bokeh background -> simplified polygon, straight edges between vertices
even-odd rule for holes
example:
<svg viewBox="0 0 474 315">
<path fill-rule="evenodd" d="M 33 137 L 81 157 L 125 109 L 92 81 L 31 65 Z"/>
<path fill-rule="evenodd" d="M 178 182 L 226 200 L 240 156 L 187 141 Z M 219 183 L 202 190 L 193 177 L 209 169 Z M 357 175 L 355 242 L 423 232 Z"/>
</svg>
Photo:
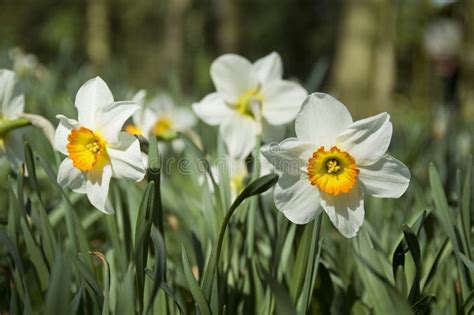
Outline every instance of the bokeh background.
<svg viewBox="0 0 474 315">
<path fill-rule="evenodd" d="M 113 82 L 137 88 L 157 88 L 182 92 L 198 98 L 212 90 L 212 83 L 208 74 L 211 62 L 218 56 L 227 52 L 235 52 L 254 60 L 272 51 L 278 51 L 283 58 L 286 76 L 300 79 L 310 92 L 318 90 L 328 91 L 337 96 L 359 116 L 386 109 L 392 104 L 426 110 L 445 102 L 461 108 L 466 118 L 472 119 L 474 92 L 473 84 L 474 62 L 474 1 L 425 0 L 421 1 L 401 0 L 397 1 L 267 0 L 139 0 L 131 2 L 126 0 L 40 0 L 0 0 L 0 30 L 1 66 L 6 67 L 13 63 L 18 67 L 26 67 L 30 63 L 40 64 L 64 77 L 86 72 L 86 76 L 98 74 Z"/>
<path fill-rule="evenodd" d="M 423 296 L 435 295 L 439 301 L 430 308 L 434 314 L 462 314 L 463 300 L 473 301 L 471 275 L 465 289 L 456 268 L 461 266 L 448 242 L 442 219 L 432 199 L 447 195 L 446 214 L 458 215 L 462 205 L 469 217 L 459 230 L 465 233 L 467 257 L 472 257 L 472 203 L 461 203 L 461 187 L 466 187 L 473 180 L 465 177 L 473 150 L 474 120 L 474 1 L 420 0 L 161 0 L 0 0 L 0 68 L 14 69 L 19 75 L 26 95 L 25 111 L 45 116 L 56 126 L 56 113 L 75 118 L 74 97 L 81 84 L 98 74 L 109 84 L 117 101 L 129 98 L 139 89 L 146 89 L 152 95 L 164 92 L 171 95 L 179 106 L 189 106 L 214 90 L 209 71 L 212 60 L 225 53 L 237 53 L 253 61 L 275 50 L 282 56 L 285 78 L 297 79 L 310 92 L 328 92 L 346 104 L 356 120 L 385 110 L 390 113 L 395 130 L 389 152 L 409 166 L 412 177 L 409 188 L 402 198 L 395 200 L 367 199 L 364 238 L 367 230 L 376 250 L 369 249 L 368 256 L 377 252 L 382 262 L 379 272 L 389 269 L 395 258 L 394 252 L 403 238 L 402 224 L 408 224 L 415 230 L 422 250 Z M 336 232 L 324 215 L 321 233 L 325 238 L 312 306 L 313 313 L 347 314 L 357 306 L 364 310 L 376 305 L 380 284 L 356 256 L 350 243 Z M 192 311 L 194 306 L 181 273 L 181 245 L 191 254 L 196 240 L 207 252 L 212 234 L 207 228 L 209 204 L 203 203 L 203 187 L 195 173 L 191 176 L 171 172 L 164 175 L 162 188 L 170 282 Z M 266 267 L 281 268 L 278 281 L 291 283 L 294 258 L 297 250 L 304 253 L 302 234 L 309 236 L 313 225 L 299 226 L 292 225 L 273 207 L 271 195 L 267 195 L 268 211 L 258 215 L 255 242 L 260 248 L 251 257 Z M 93 209 L 84 197 L 68 191 L 78 217 L 82 220 L 90 249 L 108 253 L 110 261 L 121 259 L 119 247 L 124 245 L 113 237 L 115 216 L 105 216 Z M 238 217 L 228 233 L 237 240 L 225 251 L 225 267 L 235 261 L 236 287 L 253 277 L 266 286 L 269 281 L 249 273 L 241 274 L 242 267 L 250 264 L 242 254 L 246 248 L 247 222 L 245 213 Z M 56 233 L 66 235 L 62 219 L 67 206 L 47 176 L 41 172 L 39 178 L 45 204 Z M 114 200 L 134 218 L 144 187 L 119 181 L 113 188 Z M 33 129 L 27 139 L 36 155 L 44 157 L 56 171 L 61 160 L 40 133 Z M 210 157 L 218 157 L 216 130 L 200 123 L 195 129 Z M 229 284 L 224 294 L 250 314 L 258 300 L 251 294 L 240 297 Z M 278 251 L 273 251 L 273 244 L 287 244 L 288 267 L 279 265 Z M 10 300 L 6 293 L 11 283 L 0 282 L 0 311 L 8 309 Z M 131 257 L 123 254 L 125 263 L 116 263 L 118 283 L 128 276 L 127 265 Z M 430 183 L 429 166 L 432 161 L 439 173 L 442 189 Z M 0 161 L 0 179 L 14 177 L 6 161 Z M 415 279 L 418 272 L 407 253 L 407 279 Z M 9 181 L 0 186 L 0 205 L 10 192 Z M 8 210 L 0 208 L 0 223 L 8 224 Z M 268 231 L 263 228 L 266 214 L 276 223 Z M 7 255 L 2 256 L 0 267 L 7 271 Z M 472 194 L 466 193 L 465 201 L 472 201 Z M 288 125 L 287 136 L 291 136 L 293 129 Z M 119 293 L 116 298 L 118 310 L 121 300 Z M 414 310 L 417 299 L 410 302 Z M 199 261 L 197 253 L 191 261 Z M 32 196 L 37 208 L 40 203 Z"/>
</svg>

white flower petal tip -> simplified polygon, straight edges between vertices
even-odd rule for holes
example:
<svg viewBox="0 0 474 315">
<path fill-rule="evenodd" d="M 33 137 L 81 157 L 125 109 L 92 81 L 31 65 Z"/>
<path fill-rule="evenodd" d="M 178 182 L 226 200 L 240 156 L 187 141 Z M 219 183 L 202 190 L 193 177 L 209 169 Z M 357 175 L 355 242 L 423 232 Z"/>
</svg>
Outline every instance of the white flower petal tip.
<svg viewBox="0 0 474 315">
<path fill-rule="evenodd" d="M 343 104 L 333 97 L 327 94 L 321 93 L 312 93 L 304 101 L 300 112 L 297 114 L 295 122 L 295 131 L 298 139 L 307 141 L 316 145 L 326 147 L 335 144 L 337 135 L 346 129 L 352 122 L 352 118 L 348 110 Z"/>
<path fill-rule="evenodd" d="M 195 114 L 208 125 L 217 125 L 223 122 L 233 114 L 233 110 L 228 107 L 220 96 L 216 93 L 212 93 L 204 97 L 199 103 L 195 103 L 191 106 Z"/>
<path fill-rule="evenodd" d="M 335 227 L 344 237 L 349 238 L 355 237 L 359 229 L 363 224 L 365 211 L 364 207 L 363 190 L 357 186 L 349 192 L 335 196 L 325 193 L 321 193 L 321 205 Z"/>
<path fill-rule="evenodd" d="M 338 135 L 337 140 L 337 144 L 343 149 L 351 154 L 356 160 L 358 165 L 369 165 L 374 163 L 381 159 L 383 155 L 387 152 L 391 140 L 393 127 L 388 113 L 382 113 L 377 115 L 357 121 L 348 126 L 345 131 Z"/>
<path fill-rule="evenodd" d="M 258 86 L 258 77 L 250 62 L 246 58 L 233 54 L 226 54 L 219 57 L 212 63 L 210 71 L 212 80 L 217 91 L 226 102 L 233 103 L 237 101 L 239 97 L 249 90 Z"/>
<path fill-rule="evenodd" d="M 288 123 L 294 120 L 299 111 L 304 100 L 307 95 L 307 91 L 299 84 L 295 82 L 282 80 L 273 80 L 273 81 L 262 87 L 262 95 L 264 95 L 265 107 L 263 113 L 263 117 L 271 124 L 276 125 L 280 125 Z"/>
<path fill-rule="evenodd" d="M 381 198 L 398 198 L 403 195 L 409 186 L 411 174 L 408 168 L 400 161 L 388 155 L 386 155 L 373 165 L 361 167 L 360 170 L 359 178 L 364 187 L 369 195 Z"/>
<path fill-rule="evenodd" d="M 257 60 L 252 66 L 255 70 L 261 82 L 269 82 L 269 81 L 281 79 L 283 75 L 283 64 L 280 56 L 277 52 L 273 52 L 262 58 Z"/>
<path fill-rule="evenodd" d="M 35 127 L 40 129 L 44 134 L 48 140 L 51 144 L 54 144 L 55 132 L 55 130 L 52 124 L 47 119 L 42 116 L 33 114 L 25 113 L 23 113 L 18 116 L 25 118 Z"/>
<path fill-rule="evenodd" d="M 226 144 L 229 155 L 233 158 L 238 159 L 245 159 L 249 155 L 256 144 L 257 125 L 255 121 L 246 117 L 236 114 L 227 120 L 220 126 L 219 131 Z"/>
<path fill-rule="evenodd" d="M 76 95 L 75 101 L 75 105 L 78 111 L 78 120 L 81 124 L 89 127 L 95 129 L 95 116 L 98 109 L 103 106 L 113 103 L 114 99 L 112 93 L 107 85 L 100 77 L 96 77 L 85 82 L 80 88 Z"/>
</svg>

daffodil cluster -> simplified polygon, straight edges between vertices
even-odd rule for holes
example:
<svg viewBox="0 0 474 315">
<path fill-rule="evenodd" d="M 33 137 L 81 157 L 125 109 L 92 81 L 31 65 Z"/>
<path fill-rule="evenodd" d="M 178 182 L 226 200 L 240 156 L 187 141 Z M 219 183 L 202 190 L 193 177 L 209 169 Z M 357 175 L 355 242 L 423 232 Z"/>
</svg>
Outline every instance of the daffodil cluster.
<svg viewBox="0 0 474 315">
<path fill-rule="evenodd" d="M 354 237 L 365 219 L 364 195 L 384 198 L 398 198 L 404 193 L 410 183 L 410 172 L 404 164 L 387 154 L 392 134 L 392 126 L 389 113 L 384 113 L 354 122 L 346 107 L 330 95 L 319 93 L 309 95 L 299 83 L 282 79 L 283 68 L 280 56 L 275 52 L 253 63 L 240 56 L 232 54 L 223 55 L 211 64 L 210 74 L 216 90 L 192 106 L 194 113 L 206 123 L 218 127 L 220 136 L 224 141 L 230 164 L 223 168 L 228 174 L 223 177 L 214 166 L 212 173 L 219 184 L 226 178 L 234 200 L 243 189 L 249 173 L 246 160 L 254 148 L 266 143 L 253 157 L 255 165 L 261 165 L 264 169 L 254 168 L 261 174 L 275 172 L 281 176 L 274 190 L 275 205 L 289 220 L 297 224 L 305 224 L 324 212 L 344 237 Z M 170 143 L 176 148 L 185 146 L 179 135 L 192 129 L 196 122 L 195 115 L 183 108 L 176 107 L 170 97 L 163 95 L 146 102 L 146 91 L 140 91 L 129 101 L 116 102 L 106 83 L 97 77 L 86 82 L 78 91 L 75 100 L 77 120 L 58 114 L 59 124 L 54 135 L 54 147 L 66 157 L 60 165 L 57 178 L 58 183 L 86 196 L 93 206 L 106 213 L 113 213 L 114 209 L 108 199 L 109 184 L 112 177 L 141 181 L 145 175 L 147 156 L 141 151 L 139 139 L 145 140 L 155 136 L 160 142 Z M 23 149 L 21 145 L 22 126 L 10 123 L 22 117 L 30 118 L 27 124 L 37 125 L 44 130 L 48 129 L 39 117 L 23 115 L 24 99 L 14 72 L 0 69 L 0 146 L 16 169 L 23 160 Z M 285 134 L 285 125 L 295 120 L 295 138 L 288 138 L 276 145 L 269 142 L 282 140 Z"/>
</svg>

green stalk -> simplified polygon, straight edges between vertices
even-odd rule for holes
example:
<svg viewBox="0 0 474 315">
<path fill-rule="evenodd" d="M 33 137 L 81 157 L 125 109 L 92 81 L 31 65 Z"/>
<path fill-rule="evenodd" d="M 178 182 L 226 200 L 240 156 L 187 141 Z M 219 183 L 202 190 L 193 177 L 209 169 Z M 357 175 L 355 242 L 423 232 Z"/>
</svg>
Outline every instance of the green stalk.
<svg viewBox="0 0 474 315">
<path fill-rule="evenodd" d="M 2 138 L 6 135 L 12 130 L 24 127 L 31 125 L 31 122 L 25 118 L 17 118 L 19 119 L 10 120 L 6 120 L 0 119 L 0 138 Z"/>
<path fill-rule="evenodd" d="M 257 199 L 260 196 L 256 196 L 256 198 L 254 198 L 250 201 L 250 205 L 249 210 L 247 214 L 247 227 L 248 231 L 246 240 L 247 246 L 247 253 L 248 257 L 252 257 L 254 253 L 255 228 L 257 211 L 255 211 L 258 205 Z M 260 174 L 260 160 L 261 138 L 261 134 L 256 135 L 256 145 L 254 150 L 253 163 L 253 167 L 251 177 L 252 181 L 258 178 Z"/>
<path fill-rule="evenodd" d="M 210 299 L 214 274 L 216 271 L 222 248 L 226 228 L 233 214 L 243 201 L 249 197 L 263 193 L 277 183 L 278 176 L 274 174 L 270 174 L 255 180 L 249 184 L 233 203 L 226 214 L 220 229 L 216 247 L 211 253 L 211 255 L 203 277 L 202 287 L 206 298 Z"/>
</svg>

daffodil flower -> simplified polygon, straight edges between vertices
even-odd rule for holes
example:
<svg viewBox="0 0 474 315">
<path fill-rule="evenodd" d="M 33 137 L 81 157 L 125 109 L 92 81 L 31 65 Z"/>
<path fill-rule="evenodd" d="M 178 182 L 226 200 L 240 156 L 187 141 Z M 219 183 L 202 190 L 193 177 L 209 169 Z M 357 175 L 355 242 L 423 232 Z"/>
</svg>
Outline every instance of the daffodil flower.
<svg viewBox="0 0 474 315">
<path fill-rule="evenodd" d="M 113 213 L 114 211 L 107 198 L 111 177 L 122 178 L 127 178 L 137 181 L 143 179 L 145 172 L 138 139 L 127 132 L 120 132 L 125 121 L 140 107 L 135 103 L 126 101 L 122 102 L 114 102 L 113 96 L 106 84 L 101 78 L 97 77 L 86 82 L 79 90 L 76 96 L 75 105 L 78 111 L 78 120 L 70 119 L 62 115 L 55 116 L 61 121 L 56 130 L 54 143 L 57 150 L 68 157 L 60 164 L 57 180 L 59 184 L 70 188 L 77 193 L 85 193 L 93 206 L 105 213 Z"/>
<path fill-rule="evenodd" d="M 354 122 L 350 114 L 344 105 L 329 95 L 318 93 L 308 96 L 296 118 L 295 127 L 297 138 L 286 139 L 277 146 L 264 149 L 263 154 L 275 168 L 283 173 L 275 187 L 274 198 L 276 206 L 291 221 L 298 224 L 307 224 L 324 210 L 335 227 L 346 237 L 354 237 L 364 221 L 364 194 L 382 198 L 399 198 L 409 186 L 410 173 L 405 165 L 386 153 L 391 141 L 392 127 L 389 114 L 384 113 Z"/>
<path fill-rule="evenodd" d="M 24 149 L 22 139 L 24 128 L 22 128 L 30 123 L 25 119 L 20 119 L 24 109 L 24 96 L 17 77 L 13 71 L 2 69 L 0 72 L 0 156 L 5 155 L 11 164 L 14 170 L 18 171 L 20 165 L 24 160 Z"/>
<path fill-rule="evenodd" d="M 223 55 L 214 61 L 210 70 L 211 77 L 217 91 L 208 95 L 199 103 L 193 104 L 193 110 L 204 122 L 210 125 L 219 125 L 220 134 L 226 144 L 229 153 L 232 157 L 244 159 L 256 145 L 256 136 L 262 133 L 264 141 L 274 141 L 283 136 L 281 125 L 291 122 L 301 108 L 301 103 L 307 95 L 306 90 L 298 84 L 292 81 L 282 80 L 282 63 L 280 57 L 277 53 L 272 53 L 267 56 L 258 60 L 253 64 L 243 57 L 232 54 Z"/>
<path fill-rule="evenodd" d="M 184 148 L 184 144 L 182 140 L 176 138 L 179 132 L 185 132 L 191 129 L 196 122 L 196 118 L 189 109 L 182 107 L 177 107 L 169 96 L 165 95 L 161 95 L 146 103 L 145 102 L 146 91 L 141 90 L 132 98 L 136 103 L 140 105 L 140 109 L 135 112 L 132 117 L 132 124 L 128 124 L 125 130 L 130 133 L 136 135 L 140 135 L 147 139 L 151 136 L 156 136 L 159 140 L 170 141 L 174 151 L 180 151 Z M 165 148 L 160 144 L 160 152 Z"/>
</svg>

